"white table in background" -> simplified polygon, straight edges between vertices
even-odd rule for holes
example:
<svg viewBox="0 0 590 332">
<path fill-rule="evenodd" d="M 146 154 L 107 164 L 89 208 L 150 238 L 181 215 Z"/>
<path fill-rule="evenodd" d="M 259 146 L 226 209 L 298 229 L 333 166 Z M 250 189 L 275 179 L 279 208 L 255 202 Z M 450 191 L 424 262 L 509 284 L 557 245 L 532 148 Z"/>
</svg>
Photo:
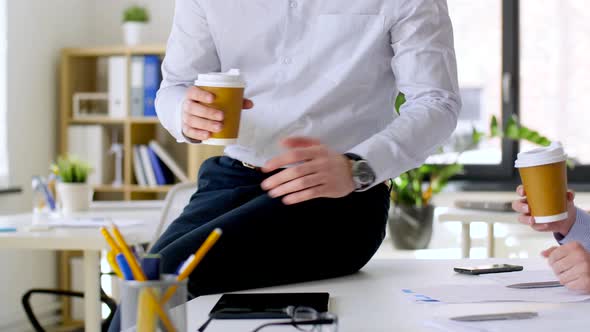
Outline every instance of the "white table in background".
<svg viewBox="0 0 590 332">
<path fill-rule="evenodd" d="M 433 204 L 437 207 L 436 212 L 439 222 L 461 222 L 462 226 L 461 235 L 462 241 L 461 245 L 463 258 L 468 258 L 471 247 L 470 227 L 472 222 L 483 222 L 487 224 L 487 249 L 488 257 L 494 257 L 495 246 L 494 231 L 494 225 L 497 223 L 517 223 L 518 214 L 514 212 L 499 212 L 480 210 L 471 210 L 454 208 L 455 202 L 460 200 L 477 201 L 510 202 L 519 198 L 515 192 L 444 192 L 435 196 Z M 577 192 L 575 202 L 577 206 L 586 209 L 590 209 L 590 192 Z"/>
<path fill-rule="evenodd" d="M 583 319 L 590 311 L 590 302 L 579 303 L 553 304 L 515 302 L 464 304 L 415 303 L 408 299 L 401 289 L 456 283 L 473 284 L 493 283 L 488 279 L 457 274 L 451 269 L 455 266 L 504 262 L 519 264 L 531 269 L 547 268 L 544 261 L 540 259 L 510 260 L 487 259 L 489 260 L 373 260 L 359 273 L 347 277 L 255 290 L 249 292 L 329 292 L 331 296 L 330 310 L 339 316 L 339 332 L 433 331 L 424 326 L 424 322 L 438 315 L 447 317 L 458 315 L 480 314 L 485 312 L 528 311 L 555 309 L 566 309 L 572 315 L 580 315 Z M 221 295 L 211 295 L 197 298 L 186 304 L 188 327 L 187 331 L 194 332 L 207 319 L 208 313 Z M 265 321 L 255 320 L 237 320 L 235 321 L 213 321 L 205 331 L 209 332 L 250 331 Z M 278 329 L 266 328 L 264 332 L 281 331 L 285 332 L 298 330 L 284 328 Z M 559 326 L 555 326 L 555 330 L 559 330 Z"/>
<path fill-rule="evenodd" d="M 0 225 L 12 224 L 18 228 L 17 232 L 5 233 L 0 233 L 0 249 L 56 250 L 83 250 L 84 282 L 84 298 L 85 332 L 99 332 L 101 328 L 101 307 L 100 298 L 99 263 L 101 251 L 109 248 L 97 228 L 57 228 L 46 231 L 34 232 L 26 231 L 26 227 L 32 224 L 33 214 L 21 214 L 17 215 L 0 216 Z M 146 221 L 144 225 L 125 227 L 119 227 L 129 245 L 147 243 L 153 240 L 155 228 L 159 220 L 160 211 L 158 205 L 143 206 L 140 210 L 130 205 L 123 206 L 119 205 L 114 206 L 96 205 L 92 212 L 77 214 L 72 217 L 106 217 L 116 219 L 129 219 Z"/>
<path fill-rule="evenodd" d="M 469 258 L 471 246 L 471 238 L 470 233 L 471 227 L 471 223 L 476 222 L 483 222 L 487 224 L 487 253 L 488 257 L 495 257 L 495 249 L 494 226 L 497 223 L 517 223 L 518 214 L 514 212 L 499 212 L 479 210 L 473 210 L 453 208 L 439 207 L 436 210 L 435 215 L 439 222 L 461 222 L 461 249 L 463 258 Z"/>
</svg>

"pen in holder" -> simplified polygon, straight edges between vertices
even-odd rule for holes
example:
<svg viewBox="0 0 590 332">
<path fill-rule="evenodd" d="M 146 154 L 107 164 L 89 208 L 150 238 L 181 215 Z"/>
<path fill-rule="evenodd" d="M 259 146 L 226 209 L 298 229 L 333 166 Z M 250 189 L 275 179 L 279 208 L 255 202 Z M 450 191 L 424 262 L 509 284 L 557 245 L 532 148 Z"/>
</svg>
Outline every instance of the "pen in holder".
<svg viewBox="0 0 590 332">
<path fill-rule="evenodd" d="M 187 299 L 187 280 L 177 281 L 175 275 L 162 275 L 161 280 L 149 281 L 120 280 L 121 302 L 121 331 L 155 332 L 158 331 L 186 331 L 186 309 L 183 305 Z M 160 309 L 154 306 L 161 306 L 161 310 L 166 313 L 172 326 L 166 326 L 159 318 L 156 311 Z M 175 291 L 168 301 L 163 304 L 162 297 L 171 286 Z"/>
</svg>

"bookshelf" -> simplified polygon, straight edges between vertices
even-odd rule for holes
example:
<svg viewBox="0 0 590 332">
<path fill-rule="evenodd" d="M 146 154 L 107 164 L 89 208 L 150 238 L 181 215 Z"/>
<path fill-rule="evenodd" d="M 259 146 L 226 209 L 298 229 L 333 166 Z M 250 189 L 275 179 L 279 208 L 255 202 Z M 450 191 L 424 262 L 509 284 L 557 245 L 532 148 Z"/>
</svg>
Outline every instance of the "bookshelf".
<svg viewBox="0 0 590 332">
<path fill-rule="evenodd" d="M 151 140 L 156 140 L 176 161 L 185 172 L 191 180 L 196 180 L 199 168 L 202 162 L 208 158 L 222 153 L 222 148 L 213 146 L 179 144 L 167 133 L 156 117 L 130 116 L 131 85 L 130 78 L 132 56 L 156 55 L 163 58 L 165 51 L 165 45 L 145 45 L 136 47 L 116 46 L 95 47 L 83 48 L 64 48 L 61 53 L 60 86 L 59 154 L 66 154 L 68 149 L 68 128 L 72 125 L 96 125 L 122 133 L 117 140 L 123 145 L 123 183 L 120 187 L 106 183 L 94 186 L 95 200 L 141 200 L 161 199 L 172 186 L 168 185 L 151 187 L 138 185 L 135 179 L 133 167 L 133 146 L 137 144 L 146 144 Z M 125 85 L 128 103 L 124 106 L 126 117 L 111 117 L 107 115 L 86 116 L 82 118 L 75 118 L 73 114 L 73 99 L 74 93 L 83 92 L 107 92 L 106 88 L 99 82 L 107 80 L 99 74 L 100 61 L 112 56 L 123 56 L 126 62 L 127 72 Z"/>
</svg>

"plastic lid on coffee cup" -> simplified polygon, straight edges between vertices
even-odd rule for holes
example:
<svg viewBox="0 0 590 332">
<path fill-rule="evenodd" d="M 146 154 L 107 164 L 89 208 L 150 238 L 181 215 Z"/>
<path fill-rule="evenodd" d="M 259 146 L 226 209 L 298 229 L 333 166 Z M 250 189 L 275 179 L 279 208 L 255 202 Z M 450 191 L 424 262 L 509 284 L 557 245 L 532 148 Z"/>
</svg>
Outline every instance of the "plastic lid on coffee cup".
<svg viewBox="0 0 590 332">
<path fill-rule="evenodd" d="M 550 146 L 538 148 L 531 150 L 519 153 L 515 162 L 515 167 L 518 168 L 538 166 L 543 165 L 555 163 L 564 161 L 568 158 L 564 151 L 562 144 L 558 142 L 554 142 L 549 145 Z"/>
<path fill-rule="evenodd" d="M 231 69 L 224 73 L 215 73 L 199 74 L 197 80 L 193 83 L 197 86 L 222 87 L 244 88 L 246 85 L 244 80 L 240 73 L 240 69 Z"/>
</svg>

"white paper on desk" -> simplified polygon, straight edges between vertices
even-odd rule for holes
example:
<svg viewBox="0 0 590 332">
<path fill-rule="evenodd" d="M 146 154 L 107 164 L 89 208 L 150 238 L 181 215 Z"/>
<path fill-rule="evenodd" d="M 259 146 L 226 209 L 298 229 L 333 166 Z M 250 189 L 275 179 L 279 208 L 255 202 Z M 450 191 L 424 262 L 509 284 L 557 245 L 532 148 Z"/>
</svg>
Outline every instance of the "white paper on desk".
<svg viewBox="0 0 590 332">
<path fill-rule="evenodd" d="M 527 270 L 516 272 L 499 273 L 480 275 L 480 279 L 481 278 L 492 280 L 504 286 L 521 283 L 543 282 L 547 282 L 558 281 L 552 270 L 546 269 L 548 270 Z"/>
<path fill-rule="evenodd" d="M 546 310 L 538 312 L 539 316 L 534 318 L 521 320 L 488 321 L 480 322 L 459 322 L 451 320 L 446 317 L 437 317 L 424 323 L 425 326 L 437 331 L 454 332 L 519 332 L 528 331 L 543 332 L 566 331 L 588 331 L 590 328 L 590 321 L 584 311 L 580 311 L 572 312 L 571 310 L 561 309 L 559 310 Z"/>
<path fill-rule="evenodd" d="M 145 224 L 145 222 L 141 220 L 131 219 L 118 219 L 96 218 L 65 218 L 59 219 L 45 221 L 43 224 L 53 227 L 76 228 L 93 228 L 106 227 L 113 223 L 119 227 L 123 227 L 136 226 Z"/>
<path fill-rule="evenodd" d="M 499 284 L 482 284 L 478 285 L 443 285 L 412 289 L 415 294 L 423 295 L 429 298 L 446 303 L 470 303 L 493 302 L 533 302 L 556 303 L 579 302 L 590 299 L 590 295 L 580 294 L 562 287 L 527 289 L 517 289 L 509 288 Z"/>
</svg>

